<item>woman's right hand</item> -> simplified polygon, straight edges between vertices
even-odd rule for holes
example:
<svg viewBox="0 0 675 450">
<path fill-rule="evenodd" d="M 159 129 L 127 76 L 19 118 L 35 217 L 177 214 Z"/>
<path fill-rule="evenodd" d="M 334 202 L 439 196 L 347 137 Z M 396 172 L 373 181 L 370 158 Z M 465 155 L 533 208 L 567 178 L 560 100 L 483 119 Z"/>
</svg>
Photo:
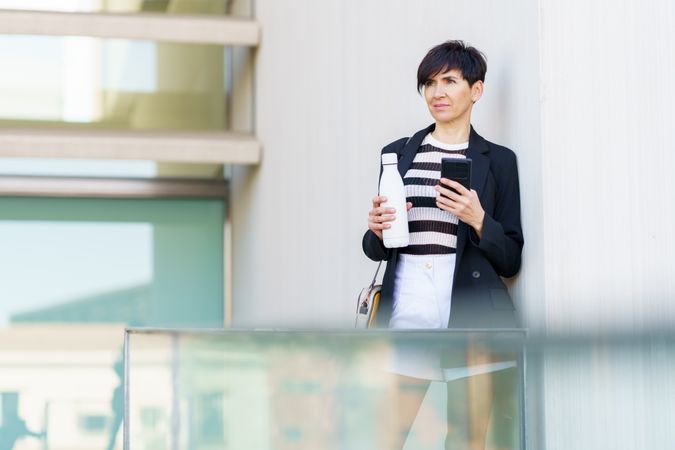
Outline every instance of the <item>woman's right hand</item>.
<svg viewBox="0 0 675 450">
<path fill-rule="evenodd" d="M 368 226 L 369 230 L 373 231 L 380 240 L 383 240 L 382 230 L 390 228 L 391 226 L 390 222 L 395 220 L 395 209 L 382 207 L 381 204 L 387 201 L 387 198 L 383 196 L 375 196 L 372 201 L 372 208 L 369 213 L 368 220 Z M 412 202 L 407 202 L 406 207 L 409 211 L 412 207 Z"/>
</svg>

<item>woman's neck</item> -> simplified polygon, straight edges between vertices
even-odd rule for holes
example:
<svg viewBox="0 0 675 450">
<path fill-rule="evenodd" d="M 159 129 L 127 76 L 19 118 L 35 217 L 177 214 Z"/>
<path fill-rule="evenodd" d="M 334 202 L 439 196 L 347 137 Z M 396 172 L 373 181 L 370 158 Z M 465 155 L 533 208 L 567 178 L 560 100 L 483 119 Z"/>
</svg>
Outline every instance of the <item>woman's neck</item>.
<svg viewBox="0 0 675 450">
<path fill-rule="evenodd" d="M 460 124 L 443 124 L 437 122 L 434 131 L 432 132 L 432 136 L 439 141 L 448 144 L 458 144 L 466 142 L 469 140 L 470 132 L 470 123 L 468 122 Z"/>
</svg>

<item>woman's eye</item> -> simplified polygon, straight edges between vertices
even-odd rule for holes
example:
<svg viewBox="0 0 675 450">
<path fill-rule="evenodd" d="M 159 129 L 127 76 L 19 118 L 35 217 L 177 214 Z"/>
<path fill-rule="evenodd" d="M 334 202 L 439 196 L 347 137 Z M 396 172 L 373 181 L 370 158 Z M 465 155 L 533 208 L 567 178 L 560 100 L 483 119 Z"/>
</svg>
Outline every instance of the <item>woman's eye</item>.
<svg viewBox="0 0 675 450">
<path fill-rule="evenodd" d="M 425 87 L 429 87 L 433 85 L 433 81 L 429 80 L 427 80 L 424 84 Z"/>
</svg>

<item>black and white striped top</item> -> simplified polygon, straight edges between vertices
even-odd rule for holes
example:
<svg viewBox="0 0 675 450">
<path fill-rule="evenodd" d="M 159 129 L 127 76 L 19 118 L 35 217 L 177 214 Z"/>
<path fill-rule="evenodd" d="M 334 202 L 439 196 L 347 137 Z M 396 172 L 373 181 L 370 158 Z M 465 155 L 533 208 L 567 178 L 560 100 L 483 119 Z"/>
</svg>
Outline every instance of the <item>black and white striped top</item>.
<svg viewBox="0 0 675 450">
<path fill-rule="evenodd" d="M 441 169 L 441 158 L 446 157 L 465 158 L 468 142 L 453 145 L 440 142 L 428 134 L 420 146 L 411 166 L 406 173 L 403 179 L 406 192 L 407 201 L 412 203 L 412 207 L 408 212 L 408 218 L 410 237 L 410 242 L 408 246 L 400 249 L 399 253 L 420 255 L 449 254 L 455 253 L 457 240 L 458 217 L 453 214 L 438 208 L 435 200 L 437 193 L 434 188 L 439 182 Z"/>
</svg>

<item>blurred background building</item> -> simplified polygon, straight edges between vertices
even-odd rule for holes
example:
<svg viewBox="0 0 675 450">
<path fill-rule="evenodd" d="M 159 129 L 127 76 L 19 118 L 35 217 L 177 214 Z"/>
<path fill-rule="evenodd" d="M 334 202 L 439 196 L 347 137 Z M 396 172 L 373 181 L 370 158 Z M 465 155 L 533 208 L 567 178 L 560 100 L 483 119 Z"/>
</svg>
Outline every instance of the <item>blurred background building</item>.
<svg viewBox="0 0 675 450">
<path fill-rule="evenodd" d="M 213 328 L 230 327 L 351 327 L 354 297 L 375 269 L 359 250 L 371 198 L 376 191 L 380 147 L 426 126 L 431 120 L 415 87 L 416 66 L 429 48 L 447 39 L 463 39 L 485 52 L 489 60 L 485 94 L 474 111 L 474 127 L 487 139 L 510 147 L 518 154 L 526 241 L 522 271 L 510 286 L 526 327 L 541 335 L 668 330 L 675 324 L 675 211 L 675 145 L 673 72 L 675 8 L 671 0 L 638 1 L 468 0 L 391 1 L 369 0 L 0 0 L 0 449 L 122 448 L 119 434 L 122 330 L 126 326 Z M 566 379 L 553 369 L 543 379 L 542 409 L 551 422 L 580 407 L 587 399 L 564 395 Z M 538 437 L 553 448 L 580 448 L 568 432 L 550 430 Z M 167 424 L 161 408 L 149 404 L 142 418 L 150 433 Z M 165 448 L 159 430 L 157 448 Z M 594 424 L 580 420 L 576 428 Z"/>
</svg>

